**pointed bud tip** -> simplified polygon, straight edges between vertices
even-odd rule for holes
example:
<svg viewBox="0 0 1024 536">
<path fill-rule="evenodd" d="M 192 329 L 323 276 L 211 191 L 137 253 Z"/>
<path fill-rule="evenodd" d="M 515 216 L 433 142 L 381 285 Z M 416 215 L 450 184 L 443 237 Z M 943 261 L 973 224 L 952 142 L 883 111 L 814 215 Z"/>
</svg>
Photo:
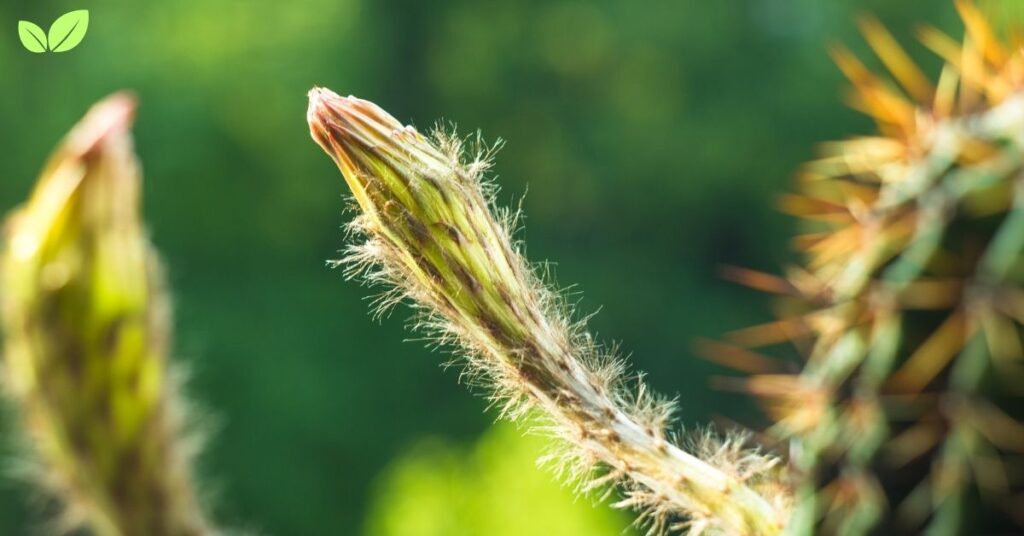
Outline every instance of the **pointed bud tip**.
<svg viewBox="0 0 1024 536">
<path fill-rule="evenodd" d="M 310 124 L 318 120 L 318 116 L 323 107 L 326 106 L 325 101 L 332 98 L 340 98 L 337 94 L 325 88 L 319 87 L 313 87 L 308 93 L 308 103 L 307 118 Z"/>
<path fill-rule="evenodd" d="M 364 141 L 387 136 L 394 132 L 407 129 L 389 113 L 372 102 L 351 95 L 344 97 L 326 88 L 315 87 L 308 93 L 309 103 L 307 118 L 311 127 L 317 127 L 345 136 L 350 136 Z"/>
<path fill-rule="evenodd" d="M 352 96 L 344 97 L 326 88 L 316 87 L 309 92 L 308 121 L 312 138 L 342 167 L 344 173 L 350 173 L 361 159 L 383 159 L 392 166 L 404 171 L 416 169 L 431 168 L 442 174 L 451 171 L 451 162 L 412 127 L 404 125 L 389 113 L 372 102 Z"/>
<path fill-rule="evenodd" d="M 84 155 L 94 150 L 112 136 L 124 135 L 130 131 L 137 108 L 137 98 L 132 92 L 123 91 L 111 95 L 94 105 L 68 135 L 66 147 L 75 154 Z"/>
<path fill-rule="evenodd" d="M 390 131 L 392 127 L 384 122 L 388 119 L 397 123 L 391 116 L 372 103 L 352 96 L 344 97 L 326 88 L 315 87 L 308 93 L 309 103 L 307 118 L 312 138 L 329 154 L 336 159 L 353 148 L 352 143 L 365 147 L 377 147 L 382 133 Z"/>
<path fill-rule="evenodd" d="M 329 89 L 321 87 L 315 87 L 308 92 L 309 103 L 307 115 L 310 124 L 317 122 L 322 123 L 331 122 L 332 117 L 336 121 L 350 119 L 362 105 L 375 106 L 368 102 L 357 98 L 351 95 L 345 97 L 338 94 Z"/>
</svg>

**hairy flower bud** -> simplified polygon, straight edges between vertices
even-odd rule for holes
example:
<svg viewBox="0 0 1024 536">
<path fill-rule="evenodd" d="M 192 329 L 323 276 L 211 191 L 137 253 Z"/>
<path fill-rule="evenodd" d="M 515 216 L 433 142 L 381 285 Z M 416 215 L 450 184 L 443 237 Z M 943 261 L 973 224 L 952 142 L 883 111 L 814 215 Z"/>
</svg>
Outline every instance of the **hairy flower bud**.
<svg viewBox="0 0 1024 536">
<path fill-rule="evenodd" d="M 177 442 L 182 426 L 167 361 L 170 314 L 160 268 L 147 240 L 140 217 L 140 175 L 129 134 L 136 104 L 133 97 L 119 93 L 96 105 L 70 133 L 45 168 L 28 202 L 9 217 L 4 228 L 4 246 L 0 259 L 0 302 L 4 334 L 7 392 L 14 398 L 40 467 L 39 478 L 66 506 L 59 528 L 68 531 L 85 524 L 98 536 L 182 536 L 208 533 L 195 499 L 188 467 L 189 449 Z"/>
<path fill-rule="evenodd" d="M 348 260 L 355 271 L 392 287 L 383 306 L 406 297 L 426 313 L 425 325 L 434 330 L 440 341 L 458 344 L 466 355 L 469 373 L 489 386 L 511 419 L 535 412 L 545 417 L 553 433 L 563 439 L 569 467 L 590 478 L 587 488 L 618 480 L 625 484 L 628 497 L 619 504 L 640 508 L 655 530 L 670 526 L 730 534 L 767 535 L 779 533 L 787 515 L 787 492 L 779 483 L 772 458 L 740 448 L 734 440 L 700 441 L 698 457 L 672 443 L 667 429 L 674 404 L 652 397 L 641 383 L 631 388 L 623 378 L 623 363 L 596 346 L 582 327 L 567 320 L 562 300 L 539 281 L 510 240 L 510 215 L 496 215 L 481 175 L 489 168 L 489 149 L 477 149 L 470 164 L 462 161 L 463 147 L 459 139 L 443 134 L 427 138 L 370 102 L 315 88 L 310 94 L 309 120 L 312 136 L 338 164 L 362 213 L 353 226 L 369 240 L 351 248 Z"/>
</svg>

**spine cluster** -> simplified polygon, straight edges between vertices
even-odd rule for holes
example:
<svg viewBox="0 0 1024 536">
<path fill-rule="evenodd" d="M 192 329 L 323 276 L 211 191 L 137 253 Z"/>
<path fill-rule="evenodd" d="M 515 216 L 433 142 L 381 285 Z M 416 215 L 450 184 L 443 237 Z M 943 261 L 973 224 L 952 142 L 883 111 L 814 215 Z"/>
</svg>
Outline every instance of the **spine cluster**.
<svg viewBox="0 0 1024 536">
<path fill-rule="evenodd" d="M 826 145 L 823 157 L 807 166 L 801 176 L 801 194 L 785 197 L 784 209 L 805 219 L 806 234 L 796 240 L 808 260 L 784 279 L 748 273 L 739 277 L 752 285 L 789 295 L 792 315 L 772 324 L 742 330 L 733 339 L 745 346 L 799 347 L 805 361 L 802 374 L 790 375 L 761 372 L 749 380 L 750 390 L 764 399 L 780 436 L 794 443 L 792 464 L 797 482 L 797 507 L 788 528 L 792 534 L 1019 534 L 1024 521 L 1020 514 L 1021 468 L 1024 439 L 1019 387 L 1024 376 L 1022 334 L 1024 293 L 1024 59 L 1019 40 L 1005 42 L 971 1 L 955 2 L 967 29 L 963 44 L 929 26 L 919 31 L 923 43 L 946 61 L 937 83 L 932 84 L 881 24 L 871 18 L 861 21 L 865 37 L 892 77 L 876 75 L 849 52 L 836 49 L 836 62 L 853 84 L 849 102 L 876 121 L 880 133 Z M 766 361 L 744 348 L 748 364 Z"/>
</svg>

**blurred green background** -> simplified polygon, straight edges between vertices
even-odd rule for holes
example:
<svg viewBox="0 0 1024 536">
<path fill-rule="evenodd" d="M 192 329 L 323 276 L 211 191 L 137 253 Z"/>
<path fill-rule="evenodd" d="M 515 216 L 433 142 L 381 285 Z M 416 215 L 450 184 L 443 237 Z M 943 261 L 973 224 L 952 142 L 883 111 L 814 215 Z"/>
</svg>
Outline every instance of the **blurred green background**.
<svg viewBox="0 0 1024 536">
<path fill-rule="evenodd" d="M 591 325 L 603 340 L 618 341 L 658 391 L 679 396 L 681 422 L 691 426 L 721 416 L 756 425 L 757 414 L 743 396 L 712 390 L 708 378 L 729 372 L 694 357 L 693 341 L 770 318 L 767 298 L 720 280 L 718 266 L 734 264 L 774 271 L 793 259 L 786 242 L 793 223 L 772 208 L 800 162 L 812 156 L 815 142 L 868 131 L 869 123 L 839 104 L 843 82 L 825 52 L 828 44 L 842 42 L 868 57 L 853 20 L 858 13 L 874 12 L 908 43 L 916 22 L 930 22 L 959 35 L 951 1 L 691 0 L 439 0 L 167 0 L 153 3 L 122 0 L 4 0 L 0 6 L 0 208 L 9 209 L 25 198 L 45 157 L 63 133 L 96 100 L 117 89 L 133 88 L 142 99 L 136 139 L 146 172 L 146 212 L 153 238 L 168 262 L 177 304 L 177 356 L 192 372 L 190 391 L 214 424 L 201 468 L 218 521 L 227 526 L 275 535 L 366 534 L 379 535 L 540 534 L 538 527 L 561 527 L 548 534 L 621 534 L 630 516 L 591 507 L 533 467 L 541 445 L 493 422 L 483 400 L 457 385 L 458 371 L 437 366 L 445 357 L 406 340 L 404 309 L 376 324 L 367 316 L 367 290 L 324 265 L 343 245 L 345 186 L 330 160 L 310 141 L 305 120 L 305 92 L 315 84 L 374 100 L 402 120 L 425 128 L 442 118 L 508 141 L 496 164 L 502 203 L 523 202 L 529 257 L 555 261 L 557 281 L 571 289 L 582 313 L 602 309 Z M 25 18 L 45 27 L 60 14 L 80 7 L 91 10 L 90 32 L 80 47 L 66 54 L 30 55 L 17 41 L 16 22 Z M 25 534 L 41 520 L 31 487 L 8 477 L 0 487 L 0 534 Z M 918 45 L 910 48 L 932 73 L 938 65 Z M 4 431 L 3 456 L 12 461 L 13 435 Z"/>
</svg>

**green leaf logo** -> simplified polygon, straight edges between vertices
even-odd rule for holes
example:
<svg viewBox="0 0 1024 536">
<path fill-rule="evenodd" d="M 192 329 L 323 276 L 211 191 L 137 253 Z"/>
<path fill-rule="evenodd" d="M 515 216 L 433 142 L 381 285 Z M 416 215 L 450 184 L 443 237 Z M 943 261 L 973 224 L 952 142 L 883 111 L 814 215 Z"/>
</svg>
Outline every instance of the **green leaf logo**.
<svg viewBox="0 0 1024 536">
<path fill-rule="evenodd" d="M 86 10 L 77 10 L 65 14 L 60 17 L 52 24 L 48 34 L 48 38 L 51 52 L 65 52 L 74 48 L 80 44 L 84 38 L 87 31 L 89 19 L 89 12 Z"/>
<path fill-rule="evenodd" d="M 18 32 L 22 43 L 26 49 L 34 53 L 44 53 L 47 49 L 47 38 L 45 32 L 37 25 L 28 21 L 19 21 L 18 26 Z"/>
<path fill-rule="evenodd" d="M 87 32 L 89 21 L 89 10 L 75 10 L 60 16 L 51 26 L 47 34 L 37 25 L 28 21 L 18 21 L 18 31 L 21 42 L 26 49 L 33 53 L 56 52 L 64 52 L 72 50 L 82 42 Z"/>
</svg>

